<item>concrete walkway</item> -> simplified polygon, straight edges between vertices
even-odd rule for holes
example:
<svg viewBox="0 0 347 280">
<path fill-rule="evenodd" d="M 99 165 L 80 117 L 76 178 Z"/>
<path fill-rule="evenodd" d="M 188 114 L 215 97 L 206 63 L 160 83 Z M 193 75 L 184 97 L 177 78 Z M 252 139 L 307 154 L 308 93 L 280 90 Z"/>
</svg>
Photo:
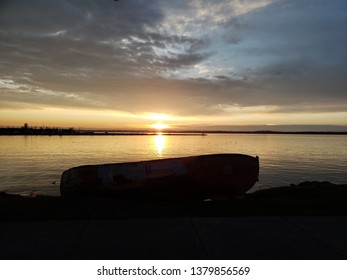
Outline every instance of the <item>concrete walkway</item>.
<svg viewBox="0 0 347 280">
<path fill-rule="evenodd" d="M 26 221 L 0 222 L 0 259 L 7 259 L 257 259 L 347 259 L 347 217 L 279 217 L 240 217 L 206 218 L 200 217 L 131 219 L 110 219 L 35 221 Z"/>
</svg>

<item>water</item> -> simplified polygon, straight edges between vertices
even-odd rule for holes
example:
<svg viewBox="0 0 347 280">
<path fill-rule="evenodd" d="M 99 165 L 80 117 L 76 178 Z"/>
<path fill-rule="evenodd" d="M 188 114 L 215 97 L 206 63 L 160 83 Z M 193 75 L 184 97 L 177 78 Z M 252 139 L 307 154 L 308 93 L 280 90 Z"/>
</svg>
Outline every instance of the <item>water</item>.
<svg viewBox="0 0 347 280">
<path fill-rule="evenodd" d="M 34 191 L 39 194 L 54 195 L 59 195 L 59 184 L 61 173 L 65 170 L 78 165 L 110 163 L 145 160 L 215 153 L 241 153 L 260 157 L 260 180 L 252 190 L 265 186 L 280 186 L 299 183 L 306 180 L 328 181 L 336 183 L 347 183 L 347 136 L 339 135 L 269 135 L 247 134 L 210 134 L 206 136 L 165 136 L 161 135 L 151 136 L 0 136 L 0 191 L 27 195 Z"/>
</svg>

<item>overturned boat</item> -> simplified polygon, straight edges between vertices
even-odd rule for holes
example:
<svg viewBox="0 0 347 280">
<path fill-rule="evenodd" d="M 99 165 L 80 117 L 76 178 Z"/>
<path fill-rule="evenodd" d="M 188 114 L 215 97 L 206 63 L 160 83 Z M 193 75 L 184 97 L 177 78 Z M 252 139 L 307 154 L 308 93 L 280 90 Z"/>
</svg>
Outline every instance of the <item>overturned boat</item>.
<svg viewBox="0 0 347 280">
<path fill-rule="evenodd" d="M 202 199 L 218 197 L 234 197 L 241 196 L 253 186 L 258 179 L 259 171 L 259 158 L 241 154 L 213 154 L 209 155 L 205 155 L 134 162 L 94 165 L 88 165 L 76 167 L 64 171 L 61 178 L 60 187 L 61 196 L 111 196 L 123 199 L 165 199 L 169 200 L 186 199 Z"/>
</svg>

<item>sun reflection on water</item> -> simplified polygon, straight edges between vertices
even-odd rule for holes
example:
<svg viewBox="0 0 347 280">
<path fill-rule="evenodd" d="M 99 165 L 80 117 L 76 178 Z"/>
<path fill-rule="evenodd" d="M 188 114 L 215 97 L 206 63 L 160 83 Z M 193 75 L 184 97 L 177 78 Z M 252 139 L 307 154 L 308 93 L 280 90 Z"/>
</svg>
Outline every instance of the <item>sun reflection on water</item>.
<svg viewBox="0 0 347 280">
<path fill-rule="evenodd" d="M 158 156 L 162 157 L 163 150 L 165 149 L 166 143 L 166 136 L 162 135 L 161 133 L 157 133 L 156 137 L 155 135 L 154 137 L 154 141 Z"/>
</svg>

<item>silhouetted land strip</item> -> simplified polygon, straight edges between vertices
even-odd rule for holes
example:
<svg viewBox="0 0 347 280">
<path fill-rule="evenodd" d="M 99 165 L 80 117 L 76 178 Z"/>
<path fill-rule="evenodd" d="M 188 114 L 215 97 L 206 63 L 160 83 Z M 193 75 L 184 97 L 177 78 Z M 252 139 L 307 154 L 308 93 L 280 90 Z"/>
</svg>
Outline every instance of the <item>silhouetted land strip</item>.
<svg viewBox="0 0 347 280">
<path fill-rule="evenodd" d="M 82 197 L 68 198 L 44 196 L 29 197 L 0 193 L 0 220 L 41 220 L 64 219 L 133 218 L 178 217 L 214 217 L 249 216 L 332 216 L 347 215 L 347 184 L 338 185 L 327 182 L 304 182 L 300 184 L 261 190 L 248 195 L 243 200 L 219 201 L 143 201 L 119 200 L 112 198 L 90 197 Z"/>
<path fill-rule="evenodd" d="M 13 136 L 18 135 L 31 135 L 35 136 L 44 135 L 52 136 L 54 135 L 61 136 L 65 135 L 78 136 L 88 135 L 89 136 L 133 136 L 162 135 L 176 135 L 205 136 L 208 134 L 295 134 L 318 135 L 347 135 L 347 132 L 321 131 L 273 131 L 269 130 L 253 131 L 227 131 L 219 130 L 207 131 L 185 130 L 165 130 L 164 132 L 160 132 L 153 130 L 148 130 L 144 131 L 138 130 L 128 130 L 124 131 L 120 130 L 77 130 L 73 128 L 56 128 L 42 127 L 38 128 L 34 127 L 23 127 L 19 128 L 13 127 L 0 127 L 0 135 L 9 135 Z"/>
<path fill-rule="evenodd" d="M 156 135 L 198 135 L 196 136 L 207 135 L 202 132 L 196 132 L 192 131 L 188 132 L 170 131 L 165 132 L 151 131 L 127 131 L 115 130 L 111 131 L 97 130 L 76 130 L 73 128 L 66 128 L 34 127 L 23 126 L 19 128 L 13 127 L 0 127 L 0 135 L 9 135 L 13 136 L 17 135 L 38 136 L 42 135 L 55 136 L 53 135 L 61 136 L 65 135 L 76 136 L 81 136 L 85 135 L 94 136 L 129 136 L 135 135 L 139 136 Z"/>
<path fill-rule="evenodd" d="M 41 128 L 25 127 L 17 128 L 11 127 L 7 127 L 5 128 L 0 128 L 0 135 L 78 135 L 81 133 L 71 128 L 67 128 L 69 129 L 63 128 L 59 128 L 39 127 Z"/>
</svg>

